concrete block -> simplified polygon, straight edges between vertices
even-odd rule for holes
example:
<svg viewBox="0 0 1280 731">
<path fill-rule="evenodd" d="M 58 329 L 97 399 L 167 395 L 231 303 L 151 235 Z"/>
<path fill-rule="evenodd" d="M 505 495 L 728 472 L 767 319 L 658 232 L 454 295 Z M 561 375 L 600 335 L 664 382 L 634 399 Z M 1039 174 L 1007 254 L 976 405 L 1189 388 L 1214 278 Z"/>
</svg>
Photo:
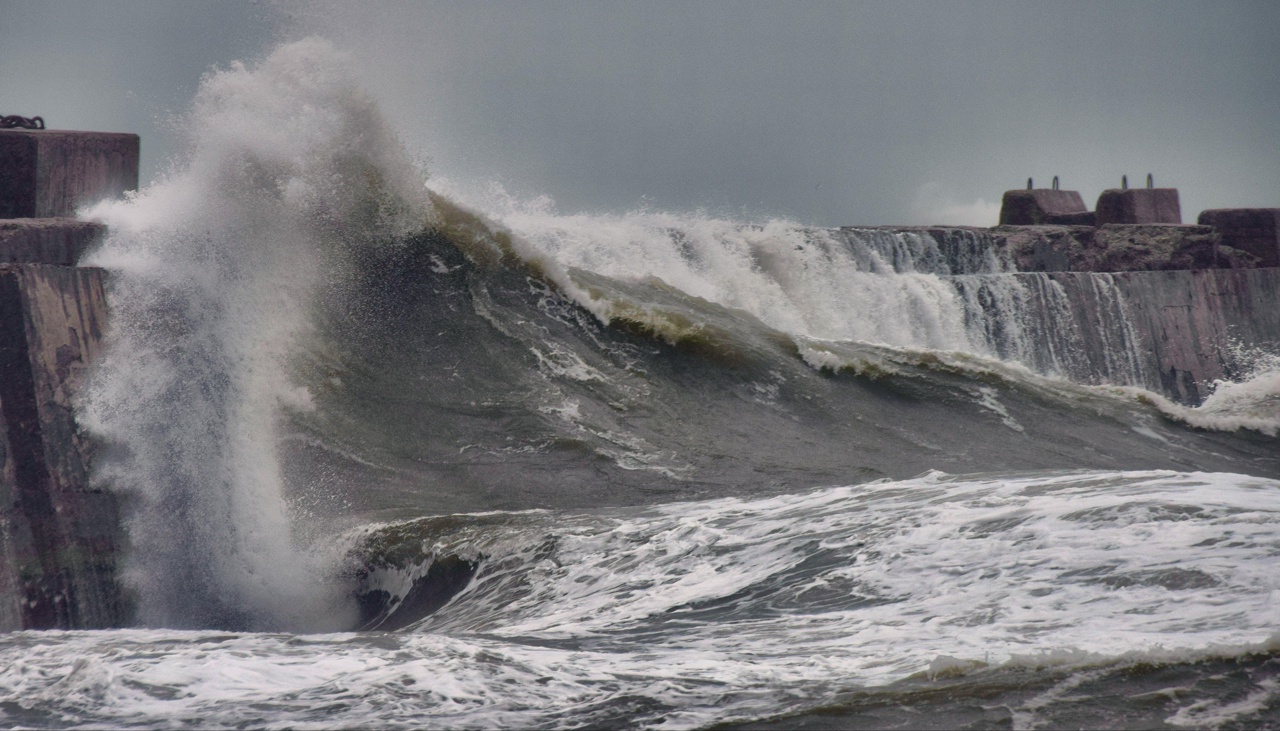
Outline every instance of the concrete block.
<svg viewBox="0 0 1280 731">
<path fill-rule="evenodd" d="M 138 182 L 139 138 L 133 134 L 48 130 L 0 130 L 0 218 L 37 218 L 73 216 L 78 207 L 104 199 L 117 197 L 127 191 L 137 190 Z"/>
<path fill-rule="evenodd" d="M 1093 225 L 1093 216 L 1087 209 L 1079 192 L 1074 191 L 1047 189 L 1030 189 L 1028 190 L 1011 190 L 1004 193 L 999 221 L 1000 225 Z"/>
<path fill-rule="evenodd" d="M 1095 208 L 1096 224 L 1100 226 L 1108 224 L 1181 224 L 1180 206 L 1178 190 L 1174 188 L 1145 188 L 1143 189 L 1111 189 L 1103 191 L 1100 195 Z"/>
<path fill-rule="evenodd" d="M 88 365 L 101 345 L 106 316 L 103 270 L 60 266 L 0 264 L 0 621 L 0 630 L 55 628 L 90 628 L 120 626 L 127 612 L 115 578 L 119 524 L 114 496 L 90 489 L 88 475 L 90 445 L 77 428 L 72 405 Z"/>
<path fill-rule="evenodd" d="M 1198 224 L 1213 227 L 1221 236 L 1224 245 L 1240 249 L 1258 257 L 1261 267 L 1280 267 L 1280 208 L 1252 208 L 1248 209 L 1214 209 L 1203 211 L 1198 218 Z"/>
<path fill-rule="evenodd" d="M 20 218 L 16 219 L 0 219 L 0 263 L 32 263 L 62 265 L 67 266 L 74 265 L 87 250 L 101 240 L 107 230 L 104 224 L 82 221 L 70 218 Z"/>
</svg>

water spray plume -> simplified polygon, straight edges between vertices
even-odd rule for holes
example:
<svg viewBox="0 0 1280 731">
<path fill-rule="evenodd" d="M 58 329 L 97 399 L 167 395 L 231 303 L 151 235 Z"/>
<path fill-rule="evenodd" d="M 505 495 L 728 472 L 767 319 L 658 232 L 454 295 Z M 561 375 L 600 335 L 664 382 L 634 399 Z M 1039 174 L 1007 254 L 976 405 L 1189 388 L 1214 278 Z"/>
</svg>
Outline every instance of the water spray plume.
<svg viewBox="0 0 1280 731">
<path fill-rule="evenodd" d="M 132 547 L 125 579 L 137 595 L 139 620 L 148 625 L 247 628 L 337 628 L 346 620 L 332 611 L 335 589 L 325 582 L 324 552 L 304 547 L 305 527 L 292 522 L 276 447 L 283 405 L 306 408 L 308 393 L 290 380 L 289 355 L 310 329 L 308 314 L 322 279 L 339 276 L 352 251 L 419 230 L 432 215 L 425 191 L 375 104 L 345 73 L 343 56 L 325 42 L 313 39 L 282 46 L 256 66 L 237 65 L 206 77 L 185 122 L 188 150 L 174 172 L 127 202 L 102 204 L 89 214 L 111 225 L 112 234 L 89 263 L 110 269 L 113 325 L 105 357 L 94 375 L 83 408 L 83 422 L 105 445 L 96 478 L 100 485 L 129 495 L 133 506 L 127 520 Z"/>
</svg>

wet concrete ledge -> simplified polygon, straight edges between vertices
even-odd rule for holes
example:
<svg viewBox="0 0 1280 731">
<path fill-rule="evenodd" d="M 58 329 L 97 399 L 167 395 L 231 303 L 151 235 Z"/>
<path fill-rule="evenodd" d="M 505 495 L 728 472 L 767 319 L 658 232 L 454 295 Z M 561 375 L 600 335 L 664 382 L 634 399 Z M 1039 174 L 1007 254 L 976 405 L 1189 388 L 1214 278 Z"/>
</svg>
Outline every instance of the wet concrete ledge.
<svg viewBox="0 0 1280 731">
<path fill-rule="evenodd" d="M 64 217 L 52 218 L 36 218 L 0 219 L 0 263 L 35 263 L 68 266 L 74 266 L 85 253 L 105 236 L 106 225 Z"/>
</svg>

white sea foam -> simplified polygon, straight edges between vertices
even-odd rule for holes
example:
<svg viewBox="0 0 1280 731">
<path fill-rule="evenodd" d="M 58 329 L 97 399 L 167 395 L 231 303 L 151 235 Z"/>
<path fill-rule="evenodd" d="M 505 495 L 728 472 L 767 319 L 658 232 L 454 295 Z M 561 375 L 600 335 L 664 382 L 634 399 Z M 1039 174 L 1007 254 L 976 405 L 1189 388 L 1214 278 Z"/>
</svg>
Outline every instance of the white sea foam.
<svg viewBox="0 0 1280 731">
<path fill-rule="evenodd" d="M 839 607 L 807 637 L 809 614 L 777 620 L 798 623 L 776 637 L 750 643 L 753 653 L 788 655 L 809 639 L 820 645 L 838 634 L 858 666 L 881 667 L 867 659 L 880 653 L 902 654 L 892 665 L 900 672 L 918 669 L 940 653 L 969 658 L 1040 648 L 1066 647 L 1105 654 L 1165 644 L 1174 636 L 1182 646 L 1260 641 L 1279 617 L 1269 598 L 1278 587 L 1267 565 L 1280 529 L 1279 484 L 1269 480 L 1228 475 L 1161 473 L 1089 473 L 1021 478 L 952 480 L 936 476 L 752 501 L 724 500 L 656 508 L 614 521 L 608 530 L 587 526 L 559 536 L 556 567 L 537 566 L 534 572 L 549 571 L 525 600 L 502 605 L 501 622 L 486 619 L 476 626 L 504 635 L 615 632 L 657 619 L 675 619 L 694 602 L 731 595 L 804 560 L 815 544 L 840 556 L 806 585 L 785 587 L 798 597 L 817 584 L 840 585 L 847 597 L 861 592 L 874 606 Z M 890 648 L 890 640 L 905 633 L 917 638 L 910 649 Z M 740 631 L 723 619 L 714 632 Z M 929 636 L 948 646 L 929 652 Z"/>
<path fill-rule="evenodd" d="M 1020 727 L 1035 728 L 1039 715 L 1103 669 L 1126 663 L 1174 663 L 1276 650 L 1280 586 L 1273 569 L 1280 538 L 1280 482 L 1228 474 L 1076 472 L 962 479 L 933 472 L 920 478 L 749 500 L 730 499 L 578 514 L 537 512 L 477 516 L 471 529 L 461 515 L 428 539 L 428 550 L 484 557 L 477 579 L 441 611 L 409 632 L 389 635 L 237 635 L 165 631 L 17 634 L 0 639 L 0 693 L 29 709 L 112 725 L 193 723 L 311 728 L 363 725 L 438 728 L 628 723 L 678 729 L 763 715 L 922 674 L 939 678 L 988 673 L 1002 667 L 1077 671 L 1012 709 Z M 1170 723 L 1203 726 L 1252 714 L 1272 701 L 1274 689 L 1264 682 L 1247 698 L 1217 701 L 1171 699 Z"/>
<path fill-rule="evenodd" d="M 1177 403 L 1161 395 L 1134 388 L 1115 387 L 1107 390 L 1153 404 L 1162 414 L 1196 428 L 1226 432 L 1247 429 L 1273 437 L 1280 434 L 1280 370 L 1269 370 L 1247 377 L 1240 381 L 1221 380 L 1213 384 L 1213 389 L 1202 404 L 1192 407 Z"/>
<path fill-rule="evenodd" d="M 824 230 L 810 229 L 782 219 L 752 224 L 705 215 L 640 211 L 622 215 L 557 215 L 544 200 L 520 205 L 499 192 L 478 202 L 480 208 L 513 231 L 535 251 L 565 267 L 575 267 L 622 280 L 659 279 L 689 295 L 749 312 L 774 328 L 819 337 L 952 348 L 969 346 L 955 290 L 933 275 L 907 273 L 889 278 L 874 272 L 893 272 L 894 265 L 872 249 L 856 252 Z"/>
</svg>

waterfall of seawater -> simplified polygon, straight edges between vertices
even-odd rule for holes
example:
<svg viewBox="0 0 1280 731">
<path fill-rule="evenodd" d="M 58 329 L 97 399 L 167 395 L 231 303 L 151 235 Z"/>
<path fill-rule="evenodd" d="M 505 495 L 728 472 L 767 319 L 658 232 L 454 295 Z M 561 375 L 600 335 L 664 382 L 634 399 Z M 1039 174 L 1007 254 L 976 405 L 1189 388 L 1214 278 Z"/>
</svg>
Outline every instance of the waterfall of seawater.
<svg viewBox="0 0 1280 731">
<path fill-rule="evenodd" d="M 276 432 L 282 409 L 308 409 L 310 394 L 290 381 L 289 356 L 296 342 L 305 337 L 318 281 L 340 275 L 343 251 L 421 228 L 430 211 L 424 189 L 372 102 L 345 73 L 343 58 L 323 41 L 309 40 L 282 47 L 254 69 L 238 65 L 206 78 L 185 123 L 190 142 L 186 157 L 167 177 L 126 202 L 103 204 L 89 214 L 110 224 L 111 236 L 89 262 L 111 271 L 112 328 L 105 357 L 97 368 L 82 409 L 82 421 L 105 445 L 96 469 L 99 484 L 128 496 L 130 550 L 125 579 L 138 598 L 139 621 L 145 625 L 269 629 L 341 628 L 351 620 L 335 610 L 345 599 L 321 578 L 331 572 L 285 504 Z"/>
<path fill-rule="evenodd" d="M 877 228 L 818 229 L 779 219 L 750 224 L 698 214 L 685 215 L 647 211 L 618 215 L 556 215 L 544 200 L 528 205 L 514 202 L 500 189 L 478 195 L 457 192 L 506 225 L 541 254 L 563 265 L 626 280 L 658 280 L 687 294 L 750 313 L 768 326 L 800 338 L 871 343 L 922 350 L 960 351 L 1019 363 L 1043 374 L 1083 383 L 1134 386 L 1159 390 L 1159 377 L 1128 317 L 1126 300 L 1110 274 L 1091 275 L 1082 289 L 1043 273 L 1022 273 L 984 230 L 950 230 L 938 235 L 926 229 L 899 231 Z M 595 302 L 597 312 L 608 314 L 609 307 Z"/>
</svg>

